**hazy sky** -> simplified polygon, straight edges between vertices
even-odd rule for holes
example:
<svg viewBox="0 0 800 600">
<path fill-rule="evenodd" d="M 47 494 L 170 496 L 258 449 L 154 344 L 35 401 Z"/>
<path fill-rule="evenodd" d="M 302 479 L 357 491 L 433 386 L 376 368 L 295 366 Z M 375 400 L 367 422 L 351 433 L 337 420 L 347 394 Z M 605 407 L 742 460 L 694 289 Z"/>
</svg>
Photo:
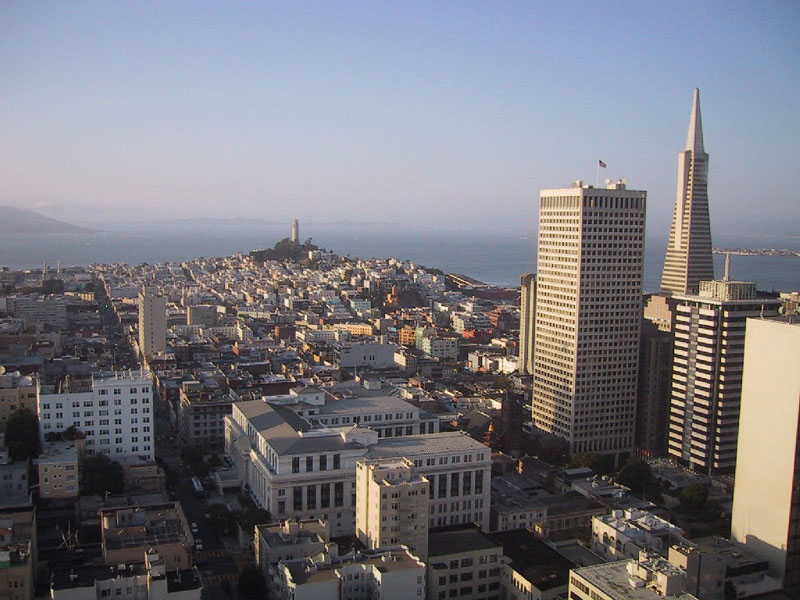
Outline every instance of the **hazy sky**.
<svg viewBox="0 0 800 600">
<path fill-rule="evenodd" d="M 648 190 L 648 235 L 665 236 L 674 200 L 677 154 L 684 146 L 694 86 L 700 88 L 706 148 L 710 155 L 710 190 L 713 232 L 769 226 L 800 233 L 800 6 L 799 2 L 464 2 L 40 2 L 0 1 L 0 202 L 71 220 L 228 215 L 276 221 L 379 221 L 478 227 L 535 228 L 539 188 L 565 186 L 579 177 L 594 184 L 598 157 L 609 165 L 599 177 L 627 177 L 631 188 Z"/>
</svg>

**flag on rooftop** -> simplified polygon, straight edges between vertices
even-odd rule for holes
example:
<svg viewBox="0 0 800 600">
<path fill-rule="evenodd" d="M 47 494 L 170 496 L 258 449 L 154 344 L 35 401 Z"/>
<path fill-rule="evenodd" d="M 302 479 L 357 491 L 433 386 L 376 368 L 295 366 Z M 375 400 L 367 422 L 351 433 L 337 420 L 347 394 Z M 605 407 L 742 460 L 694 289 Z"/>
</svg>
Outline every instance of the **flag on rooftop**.
<svg viewBox="0 0 800 600">
<path fill-rule="evenodd" d="M 607 167 L 606 163 L 601 160 L 598 160 L 599 164 L 599 167 L 606 169 Z"/>
</svg>

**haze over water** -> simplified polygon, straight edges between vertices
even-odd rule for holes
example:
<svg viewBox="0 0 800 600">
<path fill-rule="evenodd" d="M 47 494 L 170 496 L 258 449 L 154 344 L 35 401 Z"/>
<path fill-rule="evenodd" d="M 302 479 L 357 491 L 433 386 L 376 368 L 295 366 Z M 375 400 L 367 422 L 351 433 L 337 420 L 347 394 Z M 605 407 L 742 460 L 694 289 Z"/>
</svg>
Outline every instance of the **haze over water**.
<svg viewBox="0 0 800 600">
<path fill-rule="evenodd" d="M 522 273 L 536 271 L 536 230 L 527 235 L 517 232 L 481 232 L 465 230 L 444 230 L 363 225 L 305 226 L 301 223 L 301 239 L 312 238 L 315 244 L 340 254 L 363 258 L 399 258 L 451 272 L 458 272 L 488 283 L 517 286 Z M 131 264 L 184 261 L 203 256 L 208 257 L 225 256 L 271 246 L 288 233 L 288 226 L 275 226 L 256 229 L 214 230 L 210 228 L 137 231 L 107 231 L 89 234 L 8 235 L 0 237 L 0 265 L 15 268 L 39 268 L 44 260 L 54 267 L 59 260 L 66 266 L 105 262 L 123 262 Z M 772 256 L 731 256 L 732 279 L 755 281 L 761 290 L 800 291 L 800 258 Z M 647 237 L 643 287 L 645 291 L 658 291 L 667 240 L 654 237 Z M 749 239 L 743 235 L 719 235 L 714 245 L 754 248 L 766 247 L 800 249 L 800 238 Z M 715 275 L 721 278 L 724 268 L 724 255 L 714 255 Z"/>
</svg>

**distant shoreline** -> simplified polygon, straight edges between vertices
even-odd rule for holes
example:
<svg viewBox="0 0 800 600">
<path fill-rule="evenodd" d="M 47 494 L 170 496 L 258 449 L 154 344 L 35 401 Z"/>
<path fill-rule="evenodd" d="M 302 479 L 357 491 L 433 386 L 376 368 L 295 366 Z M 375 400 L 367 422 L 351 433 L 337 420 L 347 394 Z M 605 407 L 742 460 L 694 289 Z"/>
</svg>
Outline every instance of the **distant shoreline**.
<svg viewBox="0 0 800 600">
<path fill-rule="evenodd" d="M 786 256 L 800 258 L 800 251 L 796 250 L 767 248 L 759 249 L 727 248 L 714 248 L 712 253 L 719 254 L 728 254 L 746 256 Z"/>
</svg>

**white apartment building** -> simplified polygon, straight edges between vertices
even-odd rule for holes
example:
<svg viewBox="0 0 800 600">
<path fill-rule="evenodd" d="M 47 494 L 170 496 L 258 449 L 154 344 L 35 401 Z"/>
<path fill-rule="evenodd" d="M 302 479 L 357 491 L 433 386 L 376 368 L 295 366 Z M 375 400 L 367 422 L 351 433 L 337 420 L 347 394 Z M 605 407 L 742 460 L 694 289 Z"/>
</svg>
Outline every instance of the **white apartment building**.
<svg viewBox="0 0 800 600">
<path fill-rule="evenodd" d="M 418 557 L 425 561 L 427 555 L 428 537 L 429 483 L 427 479 L 416 474 L 413 463 L 404 457 L 397 459 L 369 460 L 358 461 L 356 469 L 356 535 L 368 549 L 375 550 L 401 544 L 406 546 Z"/>
<path fill-rule="evenodd" d="M 166 352 L 166 332 L 167 328 L 166 309 L 166 301 L 164 297 L 155 286 L 144 286 L 138 297 L 139 313 L 139 349 L 141 354 L 148 358 Z"/>
<path fill-rule="evenodd" d="M 633 450 L 641 310 L 646 192 L 627 190 L 624 182 L 609 185 L 607 189 L 592 188 L 579 181 L 572 188 L 541 191 L 536 288 L 532 409 L 534 425 L 542 431 L 563 437 L 569 442 L 570 452 L 625 453 Z"/>
<path fill-rule="evenodd" d="M 117 372 L 94 374 L 87 385 L 72 385 L 66 393 L 39 394 L 37 411 L 40 423 L 40 430 L 42 441 L 49 432 L 59 433 L 73 425 L 86 435 L 85 454 L 105 453 L 113 457 L 119 455 L 140 455 L 154 460 L 153 383 L 149 372 Z"/>
<path fill-rule="evenodd" d="M 757 297 L 755 283 L 726 280 L 700 281 L 698 295 L 673 295 L 677 303 L 676 309 L 669 423 L 668 451 L 670 455 L 688 464 L 692 469 L 707 473 L 732 472 L 736 462 L 746 324 L 748 317 L 776 315 L 781 300 Z"/>
</svg>

